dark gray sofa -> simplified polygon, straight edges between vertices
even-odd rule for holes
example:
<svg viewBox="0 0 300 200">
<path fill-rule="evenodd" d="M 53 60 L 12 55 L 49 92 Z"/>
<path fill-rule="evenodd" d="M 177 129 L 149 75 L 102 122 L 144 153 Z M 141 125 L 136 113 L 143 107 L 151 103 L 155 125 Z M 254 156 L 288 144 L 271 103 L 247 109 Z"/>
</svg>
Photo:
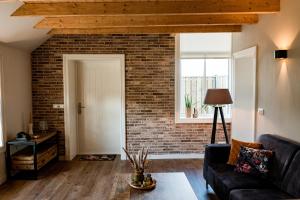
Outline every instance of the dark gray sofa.
<svg viewBox="0 0 300 200">
<path fill-rule="evenodd" d="M 206 146 L 205 153 L 203 173 L 206 183 L 210 185 L 219 198 L 223 200 L 265 200 L 288 199 L 293 199 L 300 198 L 300 145 L 299 143 L 277 136 L 267 134 L 260 136 L 259 140 L 265 149 L 269 149 L 273 151 L 274 155 L 271 166 L 269 176 L 267 179 L 262 179 L 234 172 L 234 167 L 226 164 L 230 151 L 230 145 L 224 144 L 211 144 Z"/>
</svg>

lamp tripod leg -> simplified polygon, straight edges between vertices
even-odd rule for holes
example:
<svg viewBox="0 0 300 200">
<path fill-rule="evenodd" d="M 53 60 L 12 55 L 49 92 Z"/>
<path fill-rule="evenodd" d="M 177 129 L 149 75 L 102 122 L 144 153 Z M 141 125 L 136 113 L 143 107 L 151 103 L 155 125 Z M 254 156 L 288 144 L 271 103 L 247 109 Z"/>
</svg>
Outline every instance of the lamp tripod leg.
<svg viewBox="0 0 300 200">
<path fill-rule="evenodd" d="M 218 112 L 218 107 L 215 107 L 214 114 L 213 125 L 211 139 L 211 144 L 214 144 L 215 143 L 216 129 L 217 122 Z"/>
<path fill-rule="evenodd" d="M 227 132 L 225 121 L 223 112 L 222 107 L 219 107 L 222 121 L 223 128 L 226 142 L 226 144 L 230 144 L 229 143 Z"/>
</svg>

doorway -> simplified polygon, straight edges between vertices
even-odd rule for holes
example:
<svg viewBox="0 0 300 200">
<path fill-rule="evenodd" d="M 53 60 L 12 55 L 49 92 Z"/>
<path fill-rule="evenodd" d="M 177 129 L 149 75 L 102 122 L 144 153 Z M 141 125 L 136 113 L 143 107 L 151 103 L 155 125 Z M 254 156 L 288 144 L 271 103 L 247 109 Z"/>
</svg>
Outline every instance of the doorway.
<svg viewBox="0 0 300 200">
<path fill-rule="evenodd" d="M 122 151 L 122 147 L 125 147 L 125 76 L 124 55 L 64 55 L 64 70 L 65 122 L 65 130 L 66 160 L 72 160 L 77 154 L 121 154 L 121 158 L 125 157 Z"/>
<path fill-rule="evenodd" d="M 249 142 L 253 142 L 256 138 L 255 127 L 255 121 L 256 99 L 256 58 L 257 46 L 251 48 L 240 51 L 233 54 L 233 95 L 234 101 L 233 99 L 232 124 L 232 138 L 240 140 Z"/>
</svg>

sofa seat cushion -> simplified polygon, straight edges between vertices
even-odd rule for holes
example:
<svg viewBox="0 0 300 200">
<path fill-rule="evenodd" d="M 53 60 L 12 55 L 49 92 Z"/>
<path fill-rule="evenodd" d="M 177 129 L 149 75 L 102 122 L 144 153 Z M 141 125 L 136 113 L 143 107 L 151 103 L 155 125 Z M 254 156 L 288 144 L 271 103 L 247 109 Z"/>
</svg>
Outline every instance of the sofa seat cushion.
<svg viewBox="0 0 300 200">
<path fill-rule="evenodd" d="M 242 189 L 232 190 L 230 193 L 230 200 L 271 200 L 286 199 L 290 199 L 294 197 L 292 197 L 286 193 L 274 188 L 275 189 Z"/>
<path fill-rule="evenodd" d="M 212 186 L 217 194 L 221 194 L 225 195 L 221 198 L 227 199 L 229 198 L 229 194 L 231 190 L 236 189 L 240 189 L 240 188 L 244 189 L 263 188 L 270 188 L 273 186 L 265 180 L 260 178 L 251 176 L 246 174 L 240 174 L 234 171 L 234 167 L 229 165 L 221 164 L 217 165 L 212 165 L 208 167 L 209 174 L 211 179 L 208 183 Z"/>
</svg>

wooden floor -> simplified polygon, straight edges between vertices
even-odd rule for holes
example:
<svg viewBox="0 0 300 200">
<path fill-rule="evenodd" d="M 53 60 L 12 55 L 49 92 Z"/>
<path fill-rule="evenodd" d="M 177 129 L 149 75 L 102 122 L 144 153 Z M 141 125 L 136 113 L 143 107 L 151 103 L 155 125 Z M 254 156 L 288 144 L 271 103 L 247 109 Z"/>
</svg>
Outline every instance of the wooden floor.
<svg viewBox="0 0 300 200">
<path fill-rule="evenodd" d="M 118 156 L 114 161 L 62 161 L 50 165 L 46 168 L 42 170 L 40 179 L 35 181 L 25 180 L 9 181 L 0 187 L 0 199 L 7 200 L 13 199 L 20 200 L 31 200 L 33 199 L 40 200 L 57 199 L 55 200 L 70 199 L 78 200 L 87 199 L 107 200 L 110 195 L 113 177 L 117 173 L 130 173 L 130 165 L 125 161 L 121 161 Z M 150 166 L 149 172 L 184 172 L 190 183 L 196 195 L 199 200 L 217 200 L 217 198 L 214 194 L 211 189 L 207 192 L 205 188 L 205 183 L 202 176 L 202 172 L 203 160 L 192 160 L 152 160 Z"/>
</svg>

